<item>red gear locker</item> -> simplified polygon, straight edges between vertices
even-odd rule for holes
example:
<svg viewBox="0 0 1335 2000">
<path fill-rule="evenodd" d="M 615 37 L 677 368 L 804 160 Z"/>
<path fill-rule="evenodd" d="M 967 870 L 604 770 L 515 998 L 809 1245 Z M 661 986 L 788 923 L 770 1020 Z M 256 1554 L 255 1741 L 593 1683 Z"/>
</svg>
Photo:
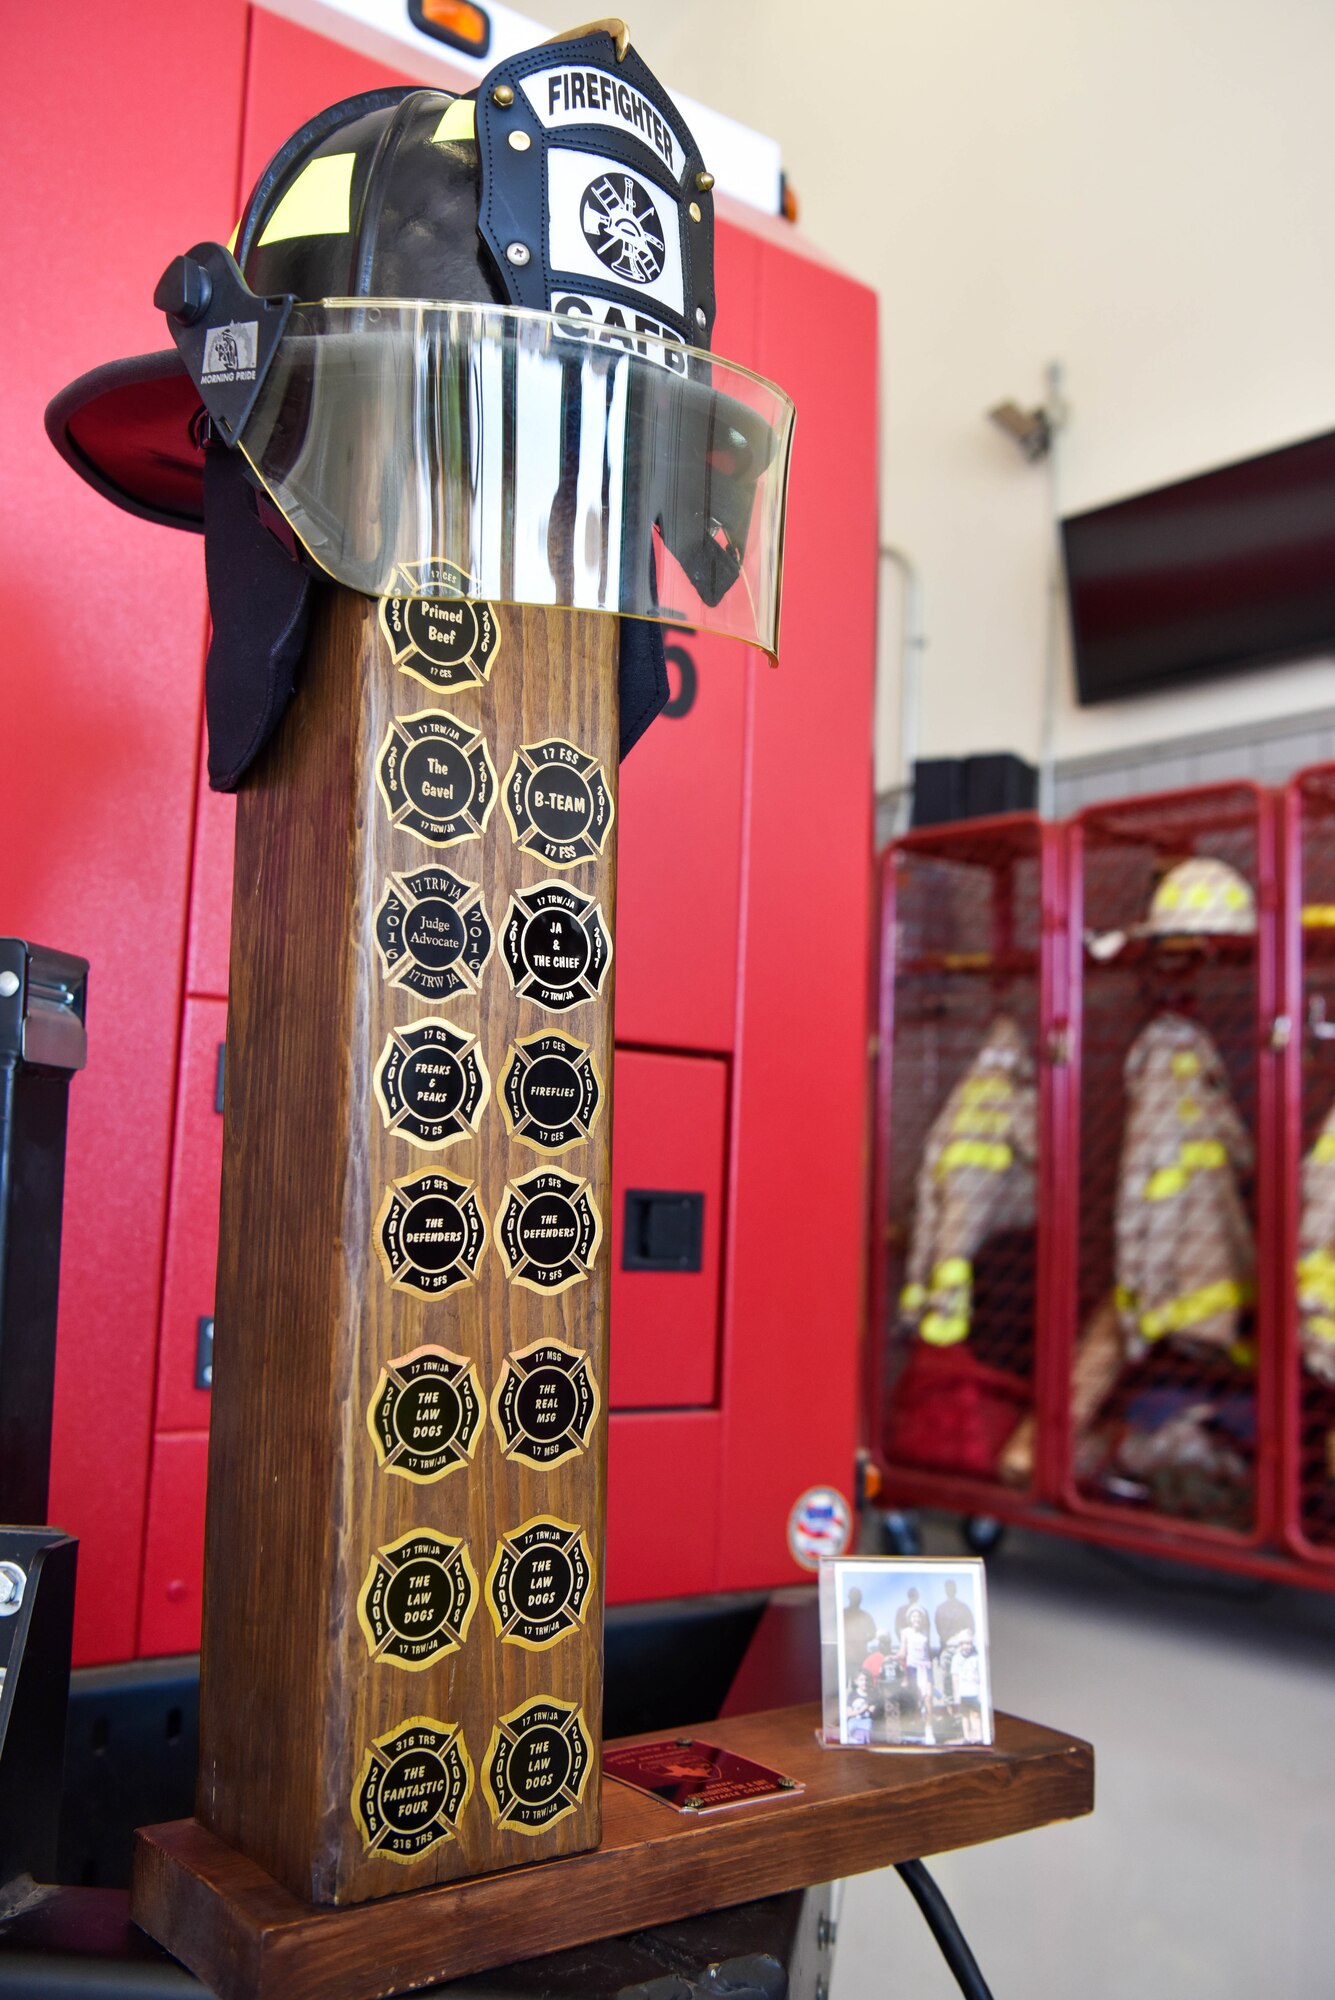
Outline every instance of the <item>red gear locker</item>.
<svg viewBox="0 0 1335 2000">
<path fill-rule="evenodd" d="M 1335 1167 L 1335 882 L 1335 766 L 1325 764 L 1297 773 L 1284 792 L 1284 954 L 1282 1008 L 1289 1030 L 1283 1061 L 1281 1157 L 1283 1201 L 1275 1284 L 1277 1314 L 1282 1333 L 1280 1393 L 1283 1441 L 1283 1519 L 1286 1539 L 1297 1557 L 1310 1565 L 1335 1566 L 1335 1212 L 1329 1199 Z"/>
<path fill-rule="evenodd" d="M 1239 783 L 1095 806 L 1080 814 L 1070 829 L 1068 892 L 1069 995 L 1075 1084 L 1070 1092 L 1067 1141 L 1072 1164 L 1065 1221 L 1072 1252 L 1063 1329 L 1068 1357 L 1058 1379 L 1070 1382 L 1106 1346 L 1098 1397 L 1078 1428 L 1067 1420 L 1060 1441 L 1066 1505 L 1093 1519 L 1151 1525 L 1165 1551 L 1260 1544 L 1273 1529 L 1276 1480 L 1276 1374 L 1278 1347 L 1274 1300 L 1263 1275 L 1274 1269 L 1277 1221 L 1274 1162 L 1275 1060 L 1269 1043 L 1276 1005 L 1276 887 L 1272 800 L 1255 785 Z M 1119 1286 L 1115 1226 L 1119 1169 L 1128 1116 L 1127 1058 L 1151 1021 L 1186 1022 L 1194 1044 L 1171 1056 L 1171 1088 L 1160 1117 L 1181 1167 L 1163 1167 L 1131 1193 L 1159 1229 L 1202 1229 L 1203 1223 L 1174 1221 L 1183 1186 L 1196 1174 L 1234 1175 L 1254 1244 L 1254 1273 L 1217 1281 L 1233 1286 L 1236 1339 L 1197 1338 L 1196 1328 L 1215 1321 L 1173 1312 L 1196 1295 L 1145 1310 Z M 1252 934 L 1152 930 L 1147 922 L 1156 890 L 1171 870 L 1193 856 L 1225 863 L 1252 886 L 1256 926 Z M 1206 1132 L 1205 1083 L 1180 1066 L 1208 1061 L 1212 1050 L 1223 1064 L 1219 1096 L 1229 1096 L 1253 1145 L 1251 1165 Z M 1131 1088 L 1158 1088 L 1149 1074 Z"/>
<path fill-rule="evenodd" d="M 1000 1517 L 1041 1497 L 1044 1481 L 1036 1327 L 1052 1323 L 1056 1242 L 1053 1218 L 1055 1099 L 1066 1078 L 1053 1037 L 1061 980 L 1060 833 L 1029 813 L 919 830 L 890 845 L 882 858 L 880 1045 L 876 1126 L 870 1419 L 888 1496 L 898 1505 L 934 1505 Z"/>
</svg>

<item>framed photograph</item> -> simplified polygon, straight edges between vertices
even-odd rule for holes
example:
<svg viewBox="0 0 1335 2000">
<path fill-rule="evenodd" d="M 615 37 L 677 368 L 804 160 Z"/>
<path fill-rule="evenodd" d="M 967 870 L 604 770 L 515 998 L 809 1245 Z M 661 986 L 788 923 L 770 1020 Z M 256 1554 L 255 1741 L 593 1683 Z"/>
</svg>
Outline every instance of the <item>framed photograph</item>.
<svg viewBox="0 0 1335 2000">
<path fill-rule="evenodd" d="M 940 1750 L 988 1746 L 994 1741 L 984 1566 L 980 1559 L 847 1558 L 823 1560 L 819 1580 L 822 1649 L 823 1735 L 827 1744 L 874 1749 Z"/>
</svg>

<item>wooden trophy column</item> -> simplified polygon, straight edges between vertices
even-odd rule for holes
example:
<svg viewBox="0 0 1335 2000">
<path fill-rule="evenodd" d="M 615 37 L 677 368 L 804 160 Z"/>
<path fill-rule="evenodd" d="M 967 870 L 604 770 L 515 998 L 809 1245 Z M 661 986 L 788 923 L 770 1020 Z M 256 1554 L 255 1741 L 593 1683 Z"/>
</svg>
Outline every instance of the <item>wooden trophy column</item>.
<svg viewBox="0 0 1335 2000">
<path fill-rule="evenodd" d="M 603 615 L 403 598 L 375 602 L 331 588 L 313 634 L 298 700 L 238 804 L 216 1356 L 208 1495 L 198 1820 L 305 1901 L 348 1904 L 598 1845 L 610 1174 L 618 622 Z"/>
</svg>

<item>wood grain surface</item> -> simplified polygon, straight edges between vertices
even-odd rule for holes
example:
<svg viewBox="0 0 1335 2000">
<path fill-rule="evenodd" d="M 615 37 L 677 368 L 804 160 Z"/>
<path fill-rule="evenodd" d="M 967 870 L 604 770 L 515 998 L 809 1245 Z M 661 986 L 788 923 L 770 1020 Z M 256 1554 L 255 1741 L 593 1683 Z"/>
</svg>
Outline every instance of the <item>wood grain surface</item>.
<svg viewBox="0 0 1335 2000">
<path fill-rule="evenodd" d="M 589 1847 L 599 1839 L 602 1558 L 605 1482 L 613 968 L 595 997 L 558 1014 L 514 993 L 500 943 L 512 892 L 555 880 L 597 901 L 610 938 L 615 918 L 615 827 L 598 855 L 563 869 L 520 849 L 499 795 L 517 749 L 560 736 L 598 759 L 614 802 L 617 759 L 616 621 L 588 614 L 497 607 L 500 641 L 486 682 L 444 692 L 397 666 L 373 602 L 333 589 L 325 591 L 296 702 L 238 802 L 221 1232 L 207 1518 L 198 1811 L 200 1822 L 296 1895 L 316 1904 L 358 1901 Z M 511 1137 L 496 1093 L 515 1041 L 547 1027 L 590 1047 L 603 1087 L 592 1133 L 551 1163 L 587 1184 L 603 1226 L 591 1271 L 554 1296 L 511 1281 L 496 1235 L 508 1184 L 546 1165 L 546 1156 Z M 475 1582 L 465 1642 L 417 1671 L 373 1653 L 357 1607 L 377 1555 L 418 1530 L 465 1544 Z M 459 1734 L 472 1778 L 456 1831 L 411 1859 L 371 1851 L 353 1805 L 374 1739 L 393 1738 L 414 1717 Z M 394 722 L 438 711 L 484 738 L 494 771 L 483 833 L 442 847 L 393 822 L 376 771 Z M 479 983 L 440 1001 L 389 978 L 375 932 L 387 887 L 427 868 L 481 887 L 494 942 Z M 473 1363 L 482 1402 L 471 1458 L 425 1481 L 380 1463 L 367 1416 L 386 1367 L 427 1345 Z M 494 1821 L 483 1770 L 498 1721 L 539 1696 L 577 1707 L 594 1754 L 580 1798 L 560 1820 L 533 1834 Z M 500 1536 L 541 1515 L 582 1528 L 594 1570 L 582 1621 L 543 1651 L 499 1640 L 484 1591 Z M 490 1085 L 473 1130 L 431 1149 L 388 1127 L 374 1077 L 391 1032 L 432 1019 L 475 1037 Z M 474 1277 L 432 1297 L 393 1281 L 377 1241 L 392 1183 L 440 1173 L 474 1188 L 487 1233 Z M 511 1355 L 542 1339 L 584 1354 L 601 1402 L 584 1444 L 544 1470 L 507 1454 L 489 1406 Z"/>
<path fill-rule="evenodd" d="M 540 1869 L 520 1869 L 388 1900 L 371 1908 L 314 1911 L 191 1820 L 144 1830 L 138 1837 L 131 1909 L 135 1919 L 226 2000 L 368 2000 L 727 1905 L 1001 1837 L 1085 1814 L 1093 1807 L 1093 1752 L 1080 1740 L 1003 1714 L 996 1717 L 997 1744 L 988 1750 L 900 1753 L 824 1749 L 816 1739 L 819 1711 L 815 1705 L 705 1723 L 690 1733 L 776 1768 L 798 1781 L 802 1791 L 704 1818 L 683 1814 L 609 1779 L 603 1779 L 604 1839 L 601 1848 Z"/>
</svg>

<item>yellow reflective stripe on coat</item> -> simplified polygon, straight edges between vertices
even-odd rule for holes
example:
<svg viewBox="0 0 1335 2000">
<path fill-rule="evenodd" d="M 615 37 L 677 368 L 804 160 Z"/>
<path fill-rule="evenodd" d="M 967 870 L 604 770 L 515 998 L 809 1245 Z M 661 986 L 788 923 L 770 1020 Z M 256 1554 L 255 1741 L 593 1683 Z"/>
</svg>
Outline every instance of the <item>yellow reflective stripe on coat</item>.
<svg viewBox="0 0 1335 2000">
<path fill-rule="evenodd" d="M 951 1123 L 952 1132 L 973 1136 L 1001 1136 L 1007 1132 L 1013 1122 L 1013 1113 L 1006 1110 L 991 1111 L 970 1106 L 963 1106 L 956 1114 Z"/>
<path fill-rule="evenodd" d="M 1309 1157 L 1312 1163 L 1325 1165 L 1335 1161 L 1335 1133 L 1322 1133 L 1317 1139 Z"/>
<path fill-rule="evenodd" d="M 1004 1172 L 1012 1165 L 1014 1155 L 1009 1144 L 981 1140 L 959 1139 L 950 1141 L 944 1148 L 935 1165 L 934 1177 L 939 1179 L 960 1168 L 977 1168 L 995 1172 Z"/>
<path fill-rule="evenodd" d="M 972 1278 L 972 1266 L 968 1259 L 956 1256 L 940 1260 L 931 1271 L 930 1284 L 932 1292 L 970 1286 Z"/>
<path fill-rule="evenodd" d="M 967 1338 L 970 1327 L 968 1314 L 946 1315 L 932 1311 L 924 1317 L 919 1330 L 922 1339 L 935 1346 L 944 1347 L 954 1345 Z"/>
<path fill-rule="evenodd" d="M 1218 1140 L 1182 1141 L 1178 1148 L 1177 1164 L 1158 1169 L 1149 1177 L 1143 1192 L 1146 1200 L 1155 1201 L 1169 1198 L 1185 1190 L 1194 1172 L 1219 1169 L 1228 1166 L 1227 1148 Z"/>
<path fill-rule="evenodd" d="M 1009 1100 L 1013 1093 L 1014 1087 L 1011 1079 L 1004 1075 L 967 1077 L 961 1086 L 961 1100 L 967 1104 L 997 1103 Z"/>
<path fill-rule="evenodd" d="M 900 1295 L 900 1306 L 902 1311 L 906 1313 L 920 1312 L 927 1300 L 927 1289 L 920 1284 L 911 1283 L 904 1286 Z"/>
<path fill-rule="evenodd" d="M 1305 1339 L 1313 1337 L 1324 1343 L 1335 1343 L 1335 1319 L 1322 1315 L 1314 1315 L 1304 1319 L 1301 1336 Z"/>
<path fill-rule="evenodd" d="M 1150 1341 L 1181 1331 L 1225 1311 L 1251 1303 L 1255 1295 L 1255 1286 L 1250 1280 L 1223 1279 L 1172 1300 L 1141 1315 L 1138 1324 L 1140 1333 Z"/>
<path fill-rule="evenodd" d="M 1297 1262 L 1297 1277 L 1300 1300 L 1312 1299 L 1317 1303 L 1335 1309 L 1335 1258 L 1328 1250 L 1320 1249 L 1300 1257 Z"/>
</svg>

